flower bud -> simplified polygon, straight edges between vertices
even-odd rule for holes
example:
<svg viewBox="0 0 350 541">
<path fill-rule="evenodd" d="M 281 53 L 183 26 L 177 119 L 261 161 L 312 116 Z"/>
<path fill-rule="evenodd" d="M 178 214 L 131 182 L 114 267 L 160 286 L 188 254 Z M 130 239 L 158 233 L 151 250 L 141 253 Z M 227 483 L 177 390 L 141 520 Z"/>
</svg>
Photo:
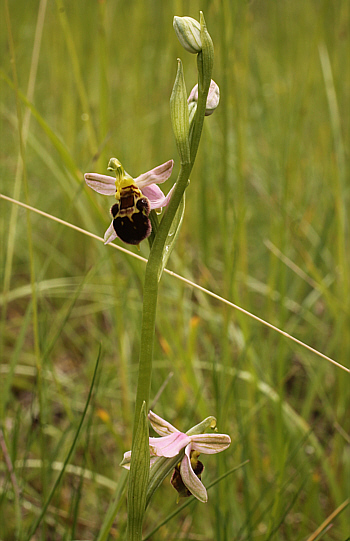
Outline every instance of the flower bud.
<svg viewBox="0 0 350 541">
<path fill-rule="evenodd" d="M 210 86 L 207 98 L 205 116 L 209 116 L 214 112 L 218 105 L 220 100 L 220 93 L 218 85 L 212 80 L 211 81 Z M 193 102 L 197 103 L 198 99 L 198 83 L 193 88 L 189 96 L 188 101 L 189 106 Z"/>
<path fill-rule="evenodd" d="M 173 22 L 173 26 L 179 40 L 181 44 L 185 49 L 187 51 L 193 54 L 196 54 L 202 51 L 201 34 L 201 30 L 200 23 L 196 20 L 190 17 L 181 17 L 175 16 Z"/>
</svg>

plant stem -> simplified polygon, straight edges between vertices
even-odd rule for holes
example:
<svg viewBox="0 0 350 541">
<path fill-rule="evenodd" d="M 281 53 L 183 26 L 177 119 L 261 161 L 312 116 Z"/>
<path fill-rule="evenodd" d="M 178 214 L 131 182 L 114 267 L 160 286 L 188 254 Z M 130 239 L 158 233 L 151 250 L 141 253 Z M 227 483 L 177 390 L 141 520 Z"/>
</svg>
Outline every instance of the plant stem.
<svg viewBox="0 0 350 541">
<path fill-rule="evenodd" d="M 190 162 L 182 162 L 175 189 L 168 206 L 161 221 L 150 252 L 145 274 L 142 324 L 138 382 L 136 398 L 133 437 L 135 435 L 143 400 L 146 404 L 146 411 L 148 411 L 152 366 L 154 338 L 159 276 L 163 257 L 164 249 L 170 228 L 187 186 L 189 177 L 195 161 L 203 126 L 207 97 L 211 80 L 212 62 L 212 50 L 208 51 L 204 50 L 197 55 L 198 77 L 198 103 L 190 144 Z"/>
<path fill-rule="evenodd" d="M 161 268 L 164 248 L 170 228 L 176 212 L 188 183 L 188 179 L 192 166 L 191 162 L 182 165 L 180 170 L 175 189 L 167 209 L 161 222 L 151 250 L 146 268 L 144 285 L 143 308 L 139 365 L 138 384 L 137 388 L 133 434 L 135 434 L 143 401 L 146 401 L 146 411 L 148 411 L 150 391 L 153 353 L 155 328 L 156 310 L 157 306 L 159 275 L 159 269 Z"/>
<path fill-rule="evenodd" d="M 198 102 L 191 135 L 188 132 L 188 115 L 185 86 L 181 62 L 180 61 L 171 100 L 173 115 L 173 127 L 178 146 L 181 162 L 180 170 L 174 191 L 154 238 L 146 268 L 144 286 L 143 309 L 138 379 L 134 419 L 132 448 L 133 452 L 130 470 L 128 497 L 128 522 L 127 535 L 128 541 L 142 541 L 142 525 L 146 502 L 145 495 L 147 490 L 149 466 L 149 460 L 145 460 L 145 456 L 149 456 L 148 441 L 141 429 L 142 411 L 147 414 L 149 408 L 152 368 L 158 288 L 164 264 L 164 259 L 169 232 L 189 181 L 189 177 L 196 157 L 203 126 L 207 98 L 210 85 L 213 60 L 213 47 L 211 39 L 206 29 L 203 15 L 201 12 L 201 37 L 203 49 L 197 56 L 198 78 Z M 143 468 L 147 468 L 147 475 L 137 475 L 137 482 L 134 472 L 143 472 Z"/>
</svg>

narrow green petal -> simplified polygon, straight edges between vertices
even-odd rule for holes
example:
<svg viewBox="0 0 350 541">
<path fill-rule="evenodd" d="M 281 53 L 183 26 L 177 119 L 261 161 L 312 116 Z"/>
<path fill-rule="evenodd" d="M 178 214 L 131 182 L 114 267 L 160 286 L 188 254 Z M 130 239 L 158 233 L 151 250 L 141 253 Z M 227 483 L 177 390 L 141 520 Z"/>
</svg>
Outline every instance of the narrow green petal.
<svg viewBox="0 0 350 541">
<path fill-rule="evenodd" d="M 171 116 L 173 130 L 175 137 L 177 147 L 181 160 L 181 164 L 190 163 L 189 129 L 189 116 L 187 100 L 187 95 L 183 71 L 182 63 L 180 59 L 178 59 L 178 69 L 170 100 Z"/>
<path fill-rule="evenodd" d="M 209 428 L 214 429 L 216 426 L 216 418 L 212 416 L 209 416 L 200 423 L 196 425 L 186 432 L 188 436 L 189 435 L 203 434 Z"/>
</svg>

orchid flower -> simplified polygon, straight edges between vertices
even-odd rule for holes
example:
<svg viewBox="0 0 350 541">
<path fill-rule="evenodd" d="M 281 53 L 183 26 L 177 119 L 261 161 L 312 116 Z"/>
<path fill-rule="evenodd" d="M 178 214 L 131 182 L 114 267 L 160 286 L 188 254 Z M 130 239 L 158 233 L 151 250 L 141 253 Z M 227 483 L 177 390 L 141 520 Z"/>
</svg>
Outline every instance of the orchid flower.
<svg viewBox="0 0 350 541">
<path fill-rule="evenodd" d="M 178 492 L 180 496 L 187 496 L 192 495 L 202 502 L 206 502 L 208 497 L 207 492 L 200 479 L 201 474 L 204 468 L 202 463 L 198 459 L 199 453 L 208 454 L 214 454 L 222 451 L 229 447 L 231 440 L 229 436 L 225 434 L 211 433 L 196 433 L 199 429 L 203 429 L 216 426 L 216 421 L 214 417 L 210 417 L 191 429 L 186 433 L 182 433 L 169 423 L 150 410 L 148 417 L 153 429 L 161 436 L 160 438 L 154 437 L 149 438 L 150 461 L 151 469 L 159 457 L 173 458 L 179 455 L 179 461 L 172 476 L 171 483 Z M 129 469 L 131 460 L 131 450 L 124 454 L 123 460 L 121 464 L 124 468 Z"/>
<path fill-rule="evenodd" d="M 171 175 L 174 162 L 171 160 L 141 175 L 134 179 L 126 172 L 121 164 L 115 157 L 109 161 L 108 169 L 115 172 L 116 178 L 95 173 L 86 173 L 84 177 L 87 185 L 100 194 L 115 196 L 116 202 L 111 208 L 111 212 L 113 219 L 104 236 L 105 244 L 110 243 L 118 237 L 125 242 L 131 244 L 138 244 L 150 235 L 152 228 L 148 217 L 151 210 L 165 207 L 169 203 L 173 188 L 169 192 L 166 197 L 157 185 L 166 181 Z"/>
</svg>

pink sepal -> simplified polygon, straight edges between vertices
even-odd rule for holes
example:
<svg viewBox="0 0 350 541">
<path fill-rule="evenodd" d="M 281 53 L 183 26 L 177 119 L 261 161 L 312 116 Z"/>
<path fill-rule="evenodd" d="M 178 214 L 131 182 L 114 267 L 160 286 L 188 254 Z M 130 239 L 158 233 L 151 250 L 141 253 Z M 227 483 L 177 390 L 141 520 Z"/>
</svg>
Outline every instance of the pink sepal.
<svg viewBox="0 0 350 541">
<path fill-rule="evenodd" d="M 183 448 L 191 442 L 190 437 L 183 433 L 179 432 L 174 433 L 163 437 L 157 438 L 149 437 L 149 445 L 151 454 L 157 456 L 161 456 L 170 458 L 178 455 Z"/>
<path fill-rule="evenodd" d="M 181 477 L 183 482 L 190 492 L 200 501 L 204 503 L 207 502 L 208 497 L 207 492 L 204 486 L 200 480 L 194 472 L 191 465 L 191 461 L 190 457 L 192 444 L 191 444 L 186 447 L 184 456 L 181 462 L 180 471 Z"/>
<path fill-rule="evenodd" d="M 141 190 L 144 194 L 144 187 L 148 186 L 152 184 L 159 184 L 164 182 L 170 177 L 173 168 L 174 162 L 173 160 L 169 160 L 169 161 L 145 173 L 134 179 L 136 184 Z"/>
<path fill-rule="evenodd" d="M 108 176 L 95 173 L 86 173 L 84 176 L 86 184 L 95 191 L 101 194 L 106 195 L 113 195 L 116 193 L 115 178 Z"/>
<path fill-rule="evenodd" d="M 191 436 L 191 441 L 192 449 L 204 454 L 215 454 L 225 450 L 225 449 L 229 447 L 231 440 L 229 436 L 225 434 L 219 434 L 215 433 L 211 434 L 200 434 Z"/>
<path fill-rule="evenodd" d="M 156 414 L 151 410 L 150 409 L 148 416 L 148 418 L 153 429 L 161 436 L 167 436 L 170 434 L 179 432 L 176 428 L 167 421 L 162 418 Z"/>
</svg>

